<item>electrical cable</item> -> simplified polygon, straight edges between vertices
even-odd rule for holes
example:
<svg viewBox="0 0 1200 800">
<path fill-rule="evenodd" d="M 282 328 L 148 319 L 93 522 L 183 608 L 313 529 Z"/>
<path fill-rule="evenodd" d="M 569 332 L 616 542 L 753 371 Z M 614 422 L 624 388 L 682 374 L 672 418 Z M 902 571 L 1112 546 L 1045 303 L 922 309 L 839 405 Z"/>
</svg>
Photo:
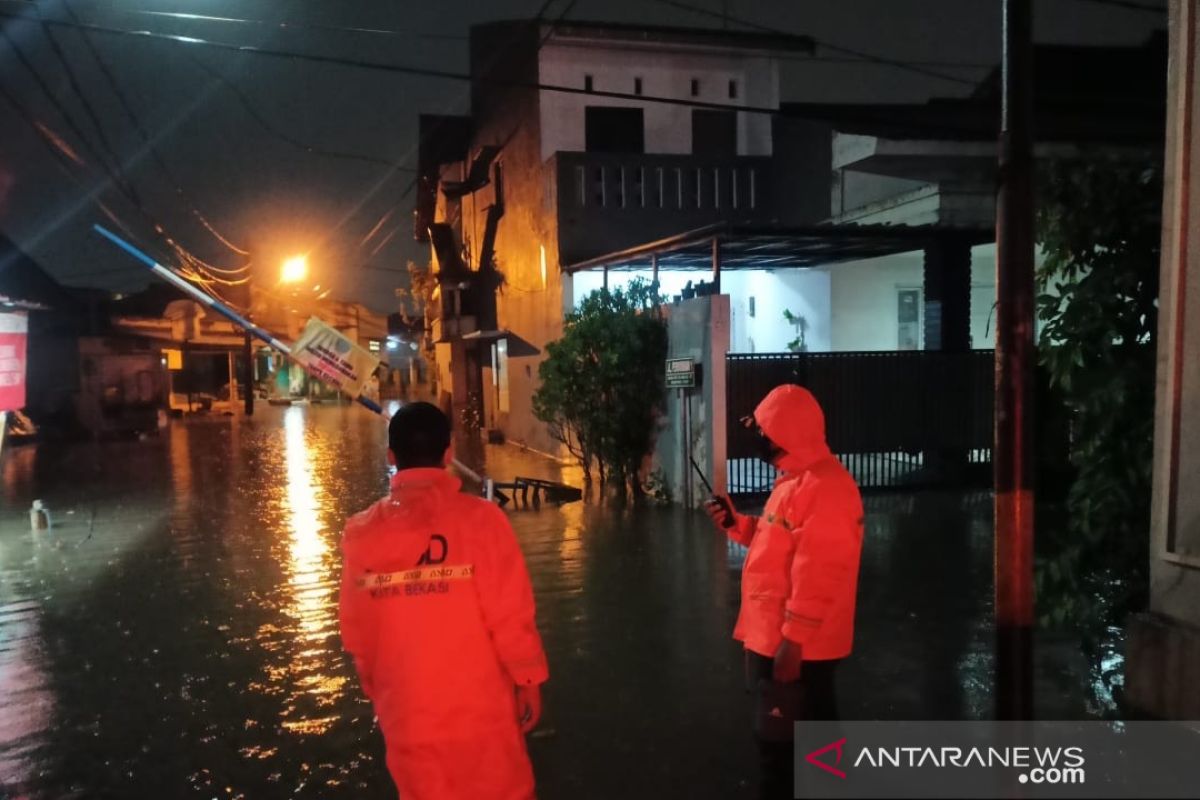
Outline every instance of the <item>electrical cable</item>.
<svg viewBox="0 0 1200 800">
<path fill-rule="evenodd" d="M 721 13 L 675 0 L 653 0 L 662 5 L 708 17 L 736 23 L 760 31 L 779 35 L 806 38 L 821 47 L 855 57 L 865 62 L 889 67 L 943 80 L 972 85 L 976 85 L 975 81 L 935 70 L 910 62 L 878 56 L 862 51 L 838 45 L 812 37 L 761 24 L 750 20 Z"/>
<path fill-rule="evenodd" d="M 144 127 L 108 65 L 101 56 L 88 31 L 81 31 L 80 35 L 103 76 L 111 88 L 131 125 L 138 134 L 154 162 L 162 172 L 181 201 L 187 205 L 191 213 L 214 238 L 234 253 L 243 256 L 248 256 L 249 252 L 233 244 L 215 228 L 187 194 L 159 151 L 154 145 L 152 139 Z M 62 0 L 63 9 L 72 20 L 77 22 L 78 18 L 68 0 Z M 237 271 L 243 271 L 249 267 L 244 267 Z"/>
</svg>

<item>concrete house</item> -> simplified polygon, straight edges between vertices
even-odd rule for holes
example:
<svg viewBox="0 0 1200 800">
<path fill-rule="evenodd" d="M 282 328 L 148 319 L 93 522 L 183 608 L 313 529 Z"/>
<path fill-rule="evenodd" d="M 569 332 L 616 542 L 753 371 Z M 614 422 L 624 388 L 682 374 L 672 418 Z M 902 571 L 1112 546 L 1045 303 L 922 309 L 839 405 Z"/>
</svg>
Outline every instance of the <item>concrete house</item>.
<svg viewBox="0 0 1200 800">
<path fill-rule="evenodd" d="M 776 222 L 804 212 L 773 175 L 773 112 L 779 105 L 778 69 L 772 55 L 813 49 L 806 38 L 718 31 L 571 22 L 552 25 L 503 22 L 471 29 L 472 102 L 470 119 L 423 118 L 420 192 L 417 203 L 416 237 L 432 241 L 435 263 L 455 279 L 443 281 L 434 337 L 439 343 L 440 385 L 451 393 L 456 414 L 480 413 L 485 424 L 532 448 L 549 452 L 558 449 L 530 408 L 541 349 L 561 334 L 563 317 L 579 293 L 561 267 L 627 246 L 729 219 Z M 475 288 L 492 265 L 504 276 L 493 310 Z"/>
</svg>

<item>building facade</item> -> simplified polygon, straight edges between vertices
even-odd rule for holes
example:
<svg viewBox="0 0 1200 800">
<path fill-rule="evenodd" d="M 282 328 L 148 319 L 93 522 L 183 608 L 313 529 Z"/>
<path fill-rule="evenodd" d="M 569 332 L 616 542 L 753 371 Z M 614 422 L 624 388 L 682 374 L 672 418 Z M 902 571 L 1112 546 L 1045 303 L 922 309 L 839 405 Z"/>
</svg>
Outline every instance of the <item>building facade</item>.
<svg viewBox="0 0 1200 800">
<path fill-rule="evenodd" d="M 1141 713 L 1157 718 L 1191 720 L 1200 719 L 1200 499 L 1193 489 L 1200 484 L 1200 257 L 1194 243 L 1200 235 L 1200 213 L 1192 196 L 1200 150 L 1196 124 L 1200 98 L 1195 66 L 1200 52 L 1200 23 L 1196 4 L 1188 0 L 1171 0 L 1167 135 L 1160 296 L 1154 466 L 1150 552 L 1150 609 L 1130 625 L 1125 686 L 1130 704 Z"/>
<path fill-rule="evenodd" d="M 504 276 L 496 301 L 496 332 L 474 321 L 451 332 L 441 324 L 439 368 L 459 414 L 477 404 L 488 425 L 533 449 L 557 453 L 557 445 L 531 411 L 541 350 L 561 335 L 564 316 L 574 307 L 576 291 L 561 266 L 617 249 L 726 219 L 776 220 L 795 206 L 780 202 L 772 171 L 772 112 L 779 104 L 778 68 L 772 56 L 782 51 L 808 52 L 812 43 L 800 37 L 578 23 L 534 25 L 524 22 L 481 25 L 471 29 L 472 105 L 463 151 L 431 155 L 439 163 L 421 165 L 425 196 L 418 199 L 418 239 L 431 223 L 446 225 L 458 239 L 467 269 L 477 272 L 489 262 Z M 473 353 L 455 336 L 488 335 L 489 350 Z M 521 351 L 540 355 L 515 356 L 512 336 L 521 339 Z"/>
</svg>

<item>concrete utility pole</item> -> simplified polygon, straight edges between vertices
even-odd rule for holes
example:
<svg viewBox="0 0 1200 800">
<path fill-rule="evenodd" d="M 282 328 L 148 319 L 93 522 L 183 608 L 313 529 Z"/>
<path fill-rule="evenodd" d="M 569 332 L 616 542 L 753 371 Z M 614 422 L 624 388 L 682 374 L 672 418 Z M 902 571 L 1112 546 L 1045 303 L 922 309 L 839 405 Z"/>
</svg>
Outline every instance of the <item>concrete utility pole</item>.
<svg viewBox="0 0 1200 800">
<path fill-rule="evenodd" d="M 1033 110 L 1033 56 L 1031 0 L 1003 0 L 1003 89 L 996 227 L 997 257 L 997 318 L 995 360 L 995 439 L 993 453 L 995 499 L 994 528 L 995 543 L 996 717 L 1003 720 L 1032 719 L 1032 697 L 1033 563 L 1034 509 L 1033 372 L 1036 355 L 1034 335 L 1034 215 L 1032 114 Z"/>
</svg>

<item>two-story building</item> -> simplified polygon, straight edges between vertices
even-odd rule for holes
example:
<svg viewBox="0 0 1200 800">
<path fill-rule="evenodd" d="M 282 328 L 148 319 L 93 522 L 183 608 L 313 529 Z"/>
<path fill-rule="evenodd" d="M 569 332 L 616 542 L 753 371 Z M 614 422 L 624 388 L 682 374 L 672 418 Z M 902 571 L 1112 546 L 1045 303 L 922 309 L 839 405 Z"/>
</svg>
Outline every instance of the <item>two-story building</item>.
<svg viewBox="0 0 1200 800">
<path fill-rule="evenodd" d="M 573 307 L 577 292 L 562 266 L 645 241 L 731 219 L 755 222 L 816 221 L 823 213 L 795 199 L 795 186 L 774 179 L 772 115 L 779 107 L 778 54 L 812 51 L 807 38 L 709 30 L 620 26 L 615 24 L 502 22 L 474 27 L 471 32 L 472 105 L 470 119 L 424 118 L 416 234 L 425 240 L 434 224 L 434 259 L 445 274 L 435 328 L 442 385 L 452 393 L 456 413 L 469 415 L 476 408 L 487 425 L 532 448 L 549 452 L 558 448 L 532 413 L 531 398 L 537 386 L 538 355 L 546 343 L 561 335 L 564 315 Z M 500 284 L 492 323 L 485 286 Z M 482 277 L 493 264 L 503 278 Z M 450 321 L 463 308 L 471 319 Z"/>
</svg>

